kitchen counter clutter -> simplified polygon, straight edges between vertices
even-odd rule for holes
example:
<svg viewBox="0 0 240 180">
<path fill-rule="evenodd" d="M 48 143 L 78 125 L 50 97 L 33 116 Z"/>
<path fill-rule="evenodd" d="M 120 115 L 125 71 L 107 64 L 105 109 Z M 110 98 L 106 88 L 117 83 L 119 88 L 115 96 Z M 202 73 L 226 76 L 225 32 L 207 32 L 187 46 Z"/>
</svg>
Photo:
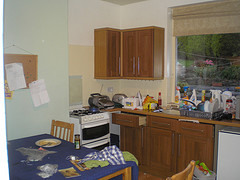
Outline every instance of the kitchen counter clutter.
<svg viewBox="0 0 240 180">
<path fill-rule="evenodd" d="M 135 110 L 120 108 L 115 108 L 107 111 L 111 112 L 118 111 L 125 113 L 130 113 L 142 115 L 148 116 L 147 115 L 163 117 L 177 119 L 189 121 L 193 120 L 194 121 L 198 121 L 199 123 L 203 123 L 215 125 L 231 126 L 234 127 L 240 127 L 240 120 L 214 120 L 204 119 L 189 117 L 177 115 L 170 114 L 158 112 L 154 112 L 149 110 Z"/>
<path fill-rule="evenodd" d="M 139 168 L 143 171 L 162 177 L 168 177 L 183 170 L 191 160 L 198 160 L 205 163 L 212 171 L 214 167 L 214 144 L 215 140 L 214 133 L 214 125 L 219 125 L 240 127 L 240 121 L 234 120 L 223 120 L 219 121 L 206 119 L 202 119 L 189 117 L 146 110 L 135 110 L 120 108 L 114 108 L 116 109 L 107 110 L 112 113 L 112 123 L 120 125 L 120 149 L 124 151 L 128 151 L 135 155 L 139 162 Z M 145 119 L 146 119 L 146 123 L 140 123 L 140 119 Z"/>
</svg>

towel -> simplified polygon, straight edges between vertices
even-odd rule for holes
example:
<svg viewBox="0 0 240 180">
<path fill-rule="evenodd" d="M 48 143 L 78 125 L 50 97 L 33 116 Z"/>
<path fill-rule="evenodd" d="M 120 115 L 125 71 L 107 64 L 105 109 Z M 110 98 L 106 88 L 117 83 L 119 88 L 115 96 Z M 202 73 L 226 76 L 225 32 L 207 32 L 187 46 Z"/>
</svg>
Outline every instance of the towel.
<svg viewBox="0 0 240 180">
<path fill-rule="evenodd" d="M 110 165 L 115 165 L 126 164 L 125 160 L 124 159 L 123 155 L 119 148 L 117 146 L 113 145 L 113 146 L 106 147 L 102 150 L 98 152 L 94 152 L 86 155 L 81 161 L 81 163 L 83 163 L 89 160 L 107 161 L 108 161 Z"/>
</svg>

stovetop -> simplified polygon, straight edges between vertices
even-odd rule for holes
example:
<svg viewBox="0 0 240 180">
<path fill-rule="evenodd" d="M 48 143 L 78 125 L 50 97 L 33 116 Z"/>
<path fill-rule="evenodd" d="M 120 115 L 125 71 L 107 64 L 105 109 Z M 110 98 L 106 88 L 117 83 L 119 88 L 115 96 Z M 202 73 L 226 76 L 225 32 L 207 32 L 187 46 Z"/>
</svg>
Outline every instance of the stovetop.
<svg viewBox="0 0 240 180">
<path fill-rule="evenodd" d="M 79 121 L 80 124 L 84 124 L 92 122 L 95 122 L 108 119 L 110 118 L 110 116 L 108 112 L 96 111 L 98 112 L 92 112 L 88 110 L 74 110 L 69 112 L 70 116 L 70 119 L 74 119 L 78 121 Z"/>
<path fill-rule="evenodd" d="M 102 113 L 104 113 L 100 111 L 94 112 L 92 112 L 88 110 L 72 110 L 74 111 L 70 111 L 69 114 L 71 116 L 79 116 L 79 117 L 83 116 L 97 114 Z"/>
</svg>

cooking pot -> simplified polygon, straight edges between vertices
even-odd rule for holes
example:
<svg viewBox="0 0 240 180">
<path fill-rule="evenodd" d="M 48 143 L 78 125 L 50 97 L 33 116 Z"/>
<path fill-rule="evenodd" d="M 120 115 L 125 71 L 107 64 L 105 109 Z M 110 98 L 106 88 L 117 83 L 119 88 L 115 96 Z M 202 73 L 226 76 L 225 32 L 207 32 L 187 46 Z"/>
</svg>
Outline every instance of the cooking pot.
<svg viewBox="0 0 240 180">
<path fill-rule="evenodd" d="M 114 103 L 111 101 L 109 97 L 105 95 L 101 95 L 100 93 L 95 93 L 91 94 L 91 95 L 88 100 L 88 102 L 91 108 L 93 105 L 93 107 L 97 107 L 101 109 L 106 108 L 112 108 L 114 107 Z"/>
</svg>

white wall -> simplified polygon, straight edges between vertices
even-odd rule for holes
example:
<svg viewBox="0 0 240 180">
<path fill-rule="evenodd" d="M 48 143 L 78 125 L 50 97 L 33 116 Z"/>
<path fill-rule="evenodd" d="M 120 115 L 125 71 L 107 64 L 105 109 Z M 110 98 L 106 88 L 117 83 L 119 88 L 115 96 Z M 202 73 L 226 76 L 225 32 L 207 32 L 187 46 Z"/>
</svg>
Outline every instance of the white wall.
<svg viewBox="0 0 240 180">
<path fill-rule="evenodd" d="M 168 27 L 169 19 L 168 10 L 169 7 L 202 2 L 205 2 L 209 0 L 149 0 L 123 6 L 120 6 L 98 0 L 69 0 L 69 43 L 70 45 L 69 49 L 75 48 L 74 52 L 70 51 L 70 55 L 79 56 L 77 62 L 69 58 L 69 71 L 70 75 L 83 75 L 83 82 L 83 104 L 87 106 L 87 100 L 90 93 L 97 91 L 102 83 L 104 86 L 104 90 L 103 94 L 111 95 L 117 93 L 124 93 L 129 96 L 134 96 L 140 90 L 143 96 L 148 94 L 152 96 L 157 97 L 159 91 L 162 92 L 164 106 L 167 102 L 171 101 L 174 95 L 175 65 L 175 60 L 172 60 L 171 49 L 172 38 L 167 37 L 168 34 L 172 35 Z M 165 76 L 164 80 L 147 81 L 143 80 L 116 80 L 107 81 L 95 80 L 93 79 L 94 59 L 93 52 L 94 54 L 93 43 L 94 33 L 94 28 L 106 27 L 125 28 L 143 27 L 145 26 L 159 26 L 165 28 Z M 90 53 L 92 53 L 88 59 L 82 58 L 82 56 L 79 52 L 86 47 L 83 46 L 88 46 L 87 48 L 92 49 Z M 89 69 L 87 72 L 80 68 L 79 71 L 75 65 L 82 65 L 85 69 L 85 63 Z M 114 87 L 114 92 L 110 94 L 105 90 L 109 86 Z M 80 48 L 77 51 L 76 48 Z M 77 53 L 77 55 L 71 53 Z"/>
<path fill-rule="evenodd" d="M 47 90 L 50 98 L 50 102 L 39 107 L 34 107 L 31 98 L 29 89 L 22 89 L 14 92 L 12 100 L 6 100 L 7 133 L 8 140 L 44 133 L 50 133 L 51 120 L 56 119 L 64 121 L 68 121 L 68 37 L 68 32 L 67 25 L 68 20 L 67 11 L 67 0 L 8 0 L 5 1 L 4 28 L 4 47 L 8 47 L 14 44 L 23 49 L 21 51 L 18 47 L 6 48 L 5 53 L 29 54 L 23 50 L 25 50 L 37 55 L 38 55 L 38 79 L 44 79 L 45 81 Z"/>
<path fill-rule="evenodd" d="M 107 3 L 99 0 L 69 0 L 69 51 L 69 75 L 82 75 L 83 93 L 83 105 L 88 105 L 88 99 L 91 93 L 100 93 L 112 97 L 113 93 L 106 92 L 108 87 L 114 87 L 114 91 L 118 93 L 119 85 L 119 81 L 111 80 L 95 80 L 94 77 L 94 29 L 99 28 L 105 27 L 109 27 L 120 28 L 120 6 L 111 3 Z"/>
<path fill-rule="evenodd" d="M 68 24 L 69 30 L 69 44 L 73 45 L 92 46 L 94 45 L 94 29 L 98 28 L 107 27 L 119 28 L 120 26 L 120 6 L 111 3 L 107 3 L 103 1 L 99 0 L 68 0 L 69 4 Z"/>
</svg>

